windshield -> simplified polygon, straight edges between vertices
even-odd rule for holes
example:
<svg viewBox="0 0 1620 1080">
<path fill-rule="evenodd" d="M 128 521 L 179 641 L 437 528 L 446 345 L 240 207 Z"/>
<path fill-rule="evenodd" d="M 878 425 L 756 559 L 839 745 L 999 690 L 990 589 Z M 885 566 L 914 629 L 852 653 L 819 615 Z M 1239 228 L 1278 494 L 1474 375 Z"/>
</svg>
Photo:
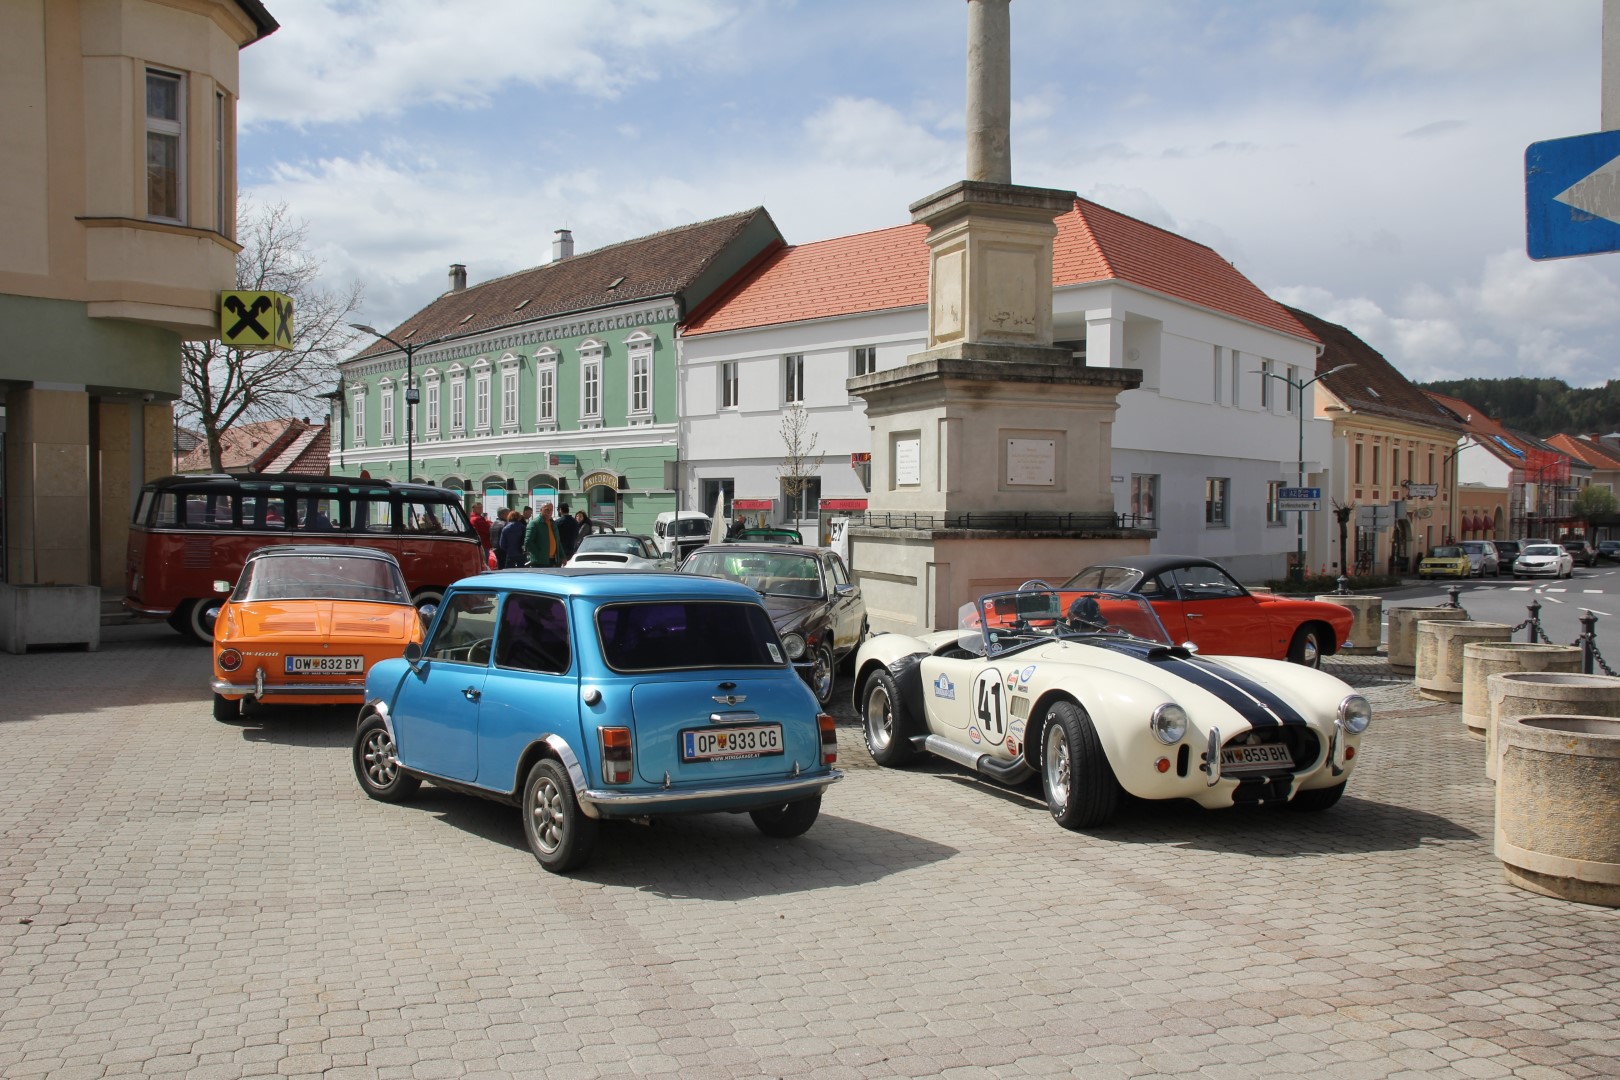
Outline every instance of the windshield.
<svg viewBox="0 0 1620 1080">
<path fill-rule="evenodd" d="M 673 526 L 674 535 L 683 537 L 706 536 L 711 532 L 711 523 L 705 518 L 683 518 L 675 522 Z"/>
<path fill-rule="evenodd" d="M 611 534 L 601 535 L 591 534 L 581 540 L 576 550 L 576 554 L 592 552 L 610 552 L 638 556 L 645 556 L 641 541 L 636 537 L 625 534 Z"/>
<path fill-rule="evenodd" d="M 332 600 L 361 600 L 409 605 L 411 601 L 398 565 L 386 559 L 343 554 L 301 554 L 297 555 L 273 555 L 249 560 L 232 595 L 232 601 L 242 602 L 301 599 Z"/>
<path fill-rule="evenodd" d="M 763 594 L 811 599 L 823 598 L 823 587 L 819 563 L 814 556 L 775 552 L 710 550 L 697 552 L 681 567 L 683 572 L 738 581 L 755 589 Z"/>
<path fill-rule="evenodd" d="M 1081 571 L 1060 587 L 1067 589 L 1109 590 L 1126 592 L 1134 590 L 1143 575 L 1141 571 L 1133 568 L 1113 566 L 1092 566 Z"/>
<path fill-rule="evenodd" d="M 1055 640 L 1132 640 L 1160 647 L 1174 644 L 1147 600 L 1139 595 L 1107 590 L 1032 589 L 988 595 L 959 608 L 959 644 L 978 655 L 994 656 L 1033 644 Z"/>
<path fill-rule="evenodd" d="M 1460 547 L 1454 546 L 1440 546 L 1433 549 L 1429 557 L 1438 559 L 1463 557 L 1464 553 Z"/>
<path fill-rule="evenodd" d="M 1523 554 L 1529 556 L 1550 556 L 1555 557 L 1564 554 L 1563 549 L 1552 545 L 1533 545 L 1525 548 Z"/>
<path fill-rule="evenodd" d="M 1463 550 L 1470 554 L 1479 554 L 1481 555 L 1485 553 L 1484 543 L 1475 541 L 1476 542 L 1464 542 L 1461 546 Z"/>
</svg>

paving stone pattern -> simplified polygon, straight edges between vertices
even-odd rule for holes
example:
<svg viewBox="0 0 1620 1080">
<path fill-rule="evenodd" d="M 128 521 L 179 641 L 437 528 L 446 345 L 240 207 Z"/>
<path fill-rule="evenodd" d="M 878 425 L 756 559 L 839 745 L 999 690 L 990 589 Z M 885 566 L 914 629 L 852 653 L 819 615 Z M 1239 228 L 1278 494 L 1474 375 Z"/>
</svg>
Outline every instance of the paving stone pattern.
<svg viewBox="0 0 1620 1080">
<path fill-rule="evenodd" d="M 597 860 L 573 879 L 544 874 L 525 849 L 515 810 L 428 788 L 408 807 L 365 800 L 349 771 L 350 711 L 297 709 L 233 727 L 213 721 L 205 688 L 207 655 L 160 627 L 109 628 L 101 652 L 0 657 L 0 1074 L 10 1080 L 139 1077 L 705 1077 L 1582 1077 L 1620 1074 L 1620 913 L 1542 898 L 1507 886 L 1491 853 L 1492 788 L 1454 707 L 1423 702 L 1373 658 L 1348 672 L 1380 708 L 1349 796 L 1324 815 L 1128 804 L 1117 825 L 1086 835 L 1059 830 L 1034 792 L 997 789 L 945 764 L 901 772 L 873 768 L 847 715 L 840 744 L 849 777 L 829 792 L 819 824 L 800 841 L 767 841 L 741 816 L 607 827 Z"/>
</svg>

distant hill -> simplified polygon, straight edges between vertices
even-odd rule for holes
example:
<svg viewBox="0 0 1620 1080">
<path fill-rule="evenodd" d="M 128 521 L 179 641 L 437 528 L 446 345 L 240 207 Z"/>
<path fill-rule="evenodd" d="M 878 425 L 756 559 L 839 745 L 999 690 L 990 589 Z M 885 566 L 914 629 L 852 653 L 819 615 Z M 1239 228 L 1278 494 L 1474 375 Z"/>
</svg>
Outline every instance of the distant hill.
<svg viewBox="0 0 1620 1080">
<path fill-rule="evenodd" d="M 1557 378 L 1513 378 L 1444 380 L 1418 385 L 1422 388 L 1467 401 L 1507 427 L 1544 437 L 1560 433 L 1609 433 L 1620 431 L 1620 380 L 1610 380 L 1603 387 L 1573 388 Z"/>
</svg>

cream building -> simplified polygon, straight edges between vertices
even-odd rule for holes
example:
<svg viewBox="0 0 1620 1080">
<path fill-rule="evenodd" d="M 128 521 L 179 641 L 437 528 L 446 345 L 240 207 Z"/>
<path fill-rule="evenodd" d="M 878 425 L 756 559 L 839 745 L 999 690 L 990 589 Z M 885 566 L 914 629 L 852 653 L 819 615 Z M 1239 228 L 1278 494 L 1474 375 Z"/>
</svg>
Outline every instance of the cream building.
<svg viewBox="0 0 1620 1080">
<path fill-rule="evenodd" d="M 131 501 L 143 481 L 171 470 L 172 401 L 180 395 L 180 342 L 217 336 L 218 293 L 234 282 L 235 125 L 240 49 L 272 33 L 279 26 L 259 0 L 8 0 L 0 6 L 0 87 L 7 109 L 0 133 L 0 338 L 0 405 L 4 430 L 0 578 L 12 584 L 47 583 L 121 586 Z"/>
</svg>

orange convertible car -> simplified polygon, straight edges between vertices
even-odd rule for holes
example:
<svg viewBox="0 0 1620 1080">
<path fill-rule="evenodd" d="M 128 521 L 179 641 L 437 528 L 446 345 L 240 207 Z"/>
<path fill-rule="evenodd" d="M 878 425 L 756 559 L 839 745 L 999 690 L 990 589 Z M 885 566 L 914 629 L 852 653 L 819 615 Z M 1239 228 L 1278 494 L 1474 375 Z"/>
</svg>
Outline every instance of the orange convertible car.
<svg viewBox="0 0 1620 1080">
<path fill-rule="evenodd" d="M 423 641 L 422 623 L 432 617 L 433 607 L 415 608 L 395 557 L 377 549 L 335 545 L 291 545 L 262 547 L 248 556 L 238 581 L 214 624 L 214 717 L 221 721 L 232 721 L 256 703 L 361 704 L 367 672 L 376 661 L 400 656 L 408 643 Z"/>
</svg>

